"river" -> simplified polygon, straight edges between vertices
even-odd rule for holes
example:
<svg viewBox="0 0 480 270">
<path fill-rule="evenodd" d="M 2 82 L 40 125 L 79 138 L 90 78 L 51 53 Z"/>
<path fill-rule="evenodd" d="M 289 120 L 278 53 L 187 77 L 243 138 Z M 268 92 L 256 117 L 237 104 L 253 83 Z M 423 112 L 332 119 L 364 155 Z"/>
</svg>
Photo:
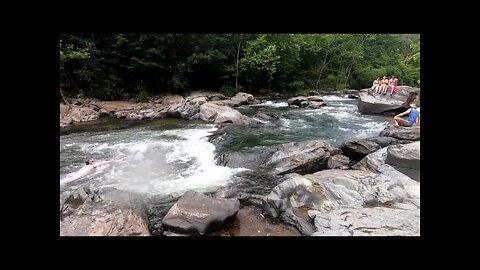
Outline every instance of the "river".
<svg viewBox="0 0 480 270">
<path fill-rule="evenodd" d="M 64 198 L 80 187 L 100 188 L 111 187 L 141 194 L 146 199 L 152 226 L 151 230 L 155 233 L 155 226 L 173 203 L 187 190 L 194 190 L 205 193 L 212 193 L 222 187 L 233 186 L 241 190 L 262 195 L 268 193 L 277 183 L 263 177 L 255 177 L 255 173 L 241 167 L 233 168 L 217 165 L 215 156 L 219 150 L 207 137 L 218 129 L 214 125 L 199 120 L 189 121 L 178 119 L 163 119 L 141 122 L 107 118 L 96 122 L 69 127 L 61 130 L 60 139 L 60 199 Z M 221 147 L 221 151 L 259 153 L 272 149 L 277 145 L 294 141 L 302 141 L 318 139 L 326 140 L 338 147 L 345 140 L 377 136 L 387 125 L 390 119 L 384 116 L 363 115 L 358 112 L 357 101 L 341 96 L 332 95 L 322 97 L 328 105 L 319 109 L 290 109 L 285 101 L 268 101 L 262 104 L 243 106 L 236 108 L 244 114 L 262 121 L 265 125 L 255 128 L 247 128 L 226 129 L 224 136 L 228 137 Z M 85 157 L 91 158 L 96 162 L 111 161 L 109 166 L 99 169 L 92 174 L 73 181 L 68 181 L 68 175 L 78 170 L 83 166 Z M 260 112 L 273 118 L 268 120 L 258 117 Z"/>
</svg>

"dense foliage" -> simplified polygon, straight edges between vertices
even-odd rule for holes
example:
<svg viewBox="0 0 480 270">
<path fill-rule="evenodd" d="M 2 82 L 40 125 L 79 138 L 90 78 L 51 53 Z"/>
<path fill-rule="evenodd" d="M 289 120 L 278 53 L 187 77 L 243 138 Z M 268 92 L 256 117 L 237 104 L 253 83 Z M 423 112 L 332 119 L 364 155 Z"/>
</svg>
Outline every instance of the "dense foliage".
<svg viewBox="0 0 480 270">
<path fill-rule="evenodd" d="M 420 36 L 416 34 L 102 34 L 90 33 L 88 34 L 61 34 L 60 39 L 60 76 L 61 88 L 66 95 L 73 96 L 80 94 L 105 100 L 129 98 L 146 99 L 150 95 L 165 93 L 182 93 L 186 91 L 201 89 L 219 91 L 227 95 L 234 95 L 238 90 L 255 94 L 271 91 L 282 92 L 294 91 L 299 92 L 313 89 L 326 91 L 348 88 L 359 89 L 369 87 L 374 79 L 380 76 L 398 76 L 400 85 L 420 85 Z"/>
</svg>

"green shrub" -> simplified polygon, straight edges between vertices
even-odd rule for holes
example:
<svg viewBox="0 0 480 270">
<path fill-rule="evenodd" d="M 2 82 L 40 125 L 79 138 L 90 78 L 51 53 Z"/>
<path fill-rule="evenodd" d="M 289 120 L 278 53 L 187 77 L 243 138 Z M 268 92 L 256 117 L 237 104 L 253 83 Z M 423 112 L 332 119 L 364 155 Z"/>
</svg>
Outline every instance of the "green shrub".
<svg viewBox="0 0 480 270">
<path fill-rule="evenodd" d="M 227 97 L 231 97 L 235 96 L 237 92 L 233 86 L 229 85 L 223 85 L 220 89 L 220 93 Z"/>
<path fill-rule="evenodd" d="M 144 91 L 143 91 L 137 96 L 136 101 L 138 102 L 145 103 L 149 101 L 150 99 L 150 94 L 148 92 Z"/>
<path fill-rule="evenodd" d="M 293 82 L 288 84 L 288 89 L 291 90 L 295 91 L 299 91 L 303 89 L 305 89 L 305 83 L 302 81 L 295 81 Z"/>
</svg>

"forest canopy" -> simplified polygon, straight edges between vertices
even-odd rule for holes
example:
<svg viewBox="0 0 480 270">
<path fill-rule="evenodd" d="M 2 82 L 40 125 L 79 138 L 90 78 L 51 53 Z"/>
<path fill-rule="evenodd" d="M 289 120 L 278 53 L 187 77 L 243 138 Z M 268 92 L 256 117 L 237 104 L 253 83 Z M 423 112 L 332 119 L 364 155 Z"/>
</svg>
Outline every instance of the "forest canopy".
<svg viewBox="0 0 480 270">
<path fill-rule="evenodd" d="M 400 85 L 420 86 L 420 34 L 117 34 L 89 33 L 87 34 L 60 34 L 60 89 L 66 96 L 75 96 L 79 94 L 104 100 L 111 100 L 133 98 L 143 95 L 150 96 L 166 93 L 182 93 L 199 89 L 217 91 L 230 96 L 240 91 L 255 94 L 273 91 L 282 93 L 312 90 L 328 91 L 346 89 L 360 89 L 370 87 L 373 80 L 384 75 L 398 77 Z"/>
</svg>

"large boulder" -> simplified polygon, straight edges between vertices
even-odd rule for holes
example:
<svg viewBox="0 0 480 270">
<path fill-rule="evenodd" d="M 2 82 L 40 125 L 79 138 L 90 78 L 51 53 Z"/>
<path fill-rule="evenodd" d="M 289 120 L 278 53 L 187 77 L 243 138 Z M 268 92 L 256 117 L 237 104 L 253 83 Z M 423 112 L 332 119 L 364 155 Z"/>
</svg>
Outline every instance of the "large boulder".
<svg viewBox="0 0 480 270">
<path fill-rule="evenodd" d="M 309 96 L 306 98 L 308 101 L 323 102 L 323 98 L 319 96 Z"/>
<path fill-rule="evenodd" d="M 280 218 L 287 223 L 296 227 L 304 235 L 310 235 L 315 231 L 310 219 L 302 217 L 296 215 L 293 208 L 298 208 L 319 201 L 315 194 L 308 191 L 307 187 L 312 185 L 309 181 L 297 174 L 289 174 L 283 182 L 275 187 L 268 195 L 262 198 L 262 206 L 265 212 L 273 218 L 276 219 Z"/>
<path fill-rule="evenodd" d="M 96 105 L 88 104 L 78 102 L 76 103 L 82 105 L 66 105 L 60 104 L 60 126 L 66 126 L 71 124 L 75 122 L 83 122 L 97 120 L 100 116 L 99 109 L 101 108 Z"/>
<path fill-rule="evenodd" d="M 155 119 L 164 118 L 166 117 L 166 113 L 165 112 L 161 112 L 154 110 L 149 110 L 144 112 L 144 119 Z"/>
<path fill-rule="evenodd" d="M 335 156 L 331 156 L 328 158 L 327 165 L 328 169 L 349 169 L 349 166 L 350 160 L 347 156 L 341 155 L 333 155 Z"/>
<path fill-rule="evenodd" d="M 285 175 L 285 181 L 278 185 L 266 196 L 262 199 L 265 212 L 274 218 L 279 218 L 294 226 L 305 235 L 312 235 L 312 220 L 298 214 L 300 209 L 315 210 L 326 212 L 341 209 L 359 209 L 367 207 L 389 206 L 403 204 L 410 205 L 410 209 L 418 209 L 415 205 L 411 204 L 412 196 L 405 188 L 404 183 L 410 186 L 413 181 L 404 176 L 394 170 L 384 174 L 375 173 L 357 170 L 334 170 L 321 171 L 316 173 L 302 176 L 296 173 Z M 417 194 L 419 199 L 419 193 L 412 192 Z M 407 178 L 402 181 L 402 177 Z"/>
<path fill-rule="evenodd" d="M 392 146 L 388 147 L 385 163 L 393 166 L 394 168 L 410 177 L 415 180 L 420 181 L 420 142 L 419 141 L 408 144 Z"/>
<path fill-rule="evenodd" d="M 204 121 L 216 123 L 216 124 L 221 123 L 229 123 L 240 124 L 245 125 L 254 124 L 258 122 L 251 118 L 241 114 L 241 113 L 234 109 L 226 106 L 220 106 L 212 103 L 211 101 L 200 106 L 199 114 L 199 118 Z"/>
<path fill-rule="evenodd" d="M 375 137 L 366 139 L 356 140 L 349 140 L 344 142 L 340 147 L 343 152 L 349 157 L 357 160 L 362 158 L 369 154 L 374 152 L 381 148 L 391 145 L 401 144 L 402 143 L 409 143 L 410 141 L 401 140 L 391 137 L 385 137 L 379 136 L 381 137 Z"/>
<path fill-rule="evenodd" d="M 225 104 L 228 106 L 235 107 L 242 105 L 246 105 L 251 104 L 253 103 L 254 99 L 253 95 L 247 93 L 239 92 L 227 102 L 229 104 Z"/>
<path fill-rule="evenodd" d="M 320 204 L 316 205 L 316 209 L 325 211 L 343 208 L 360 208 L 370 206 L 389 205 L 403 201 L 409 197 L 404 189 L 400 180 L 381 174 L 358 170 L 341 170 L 334 169 L 330 170 L 326 170 L 303 176 L 312 183 L 311 191 L 317 193 L 322 199 Z"/>
<path fill-rule="evenodd" d="M 404 201 L 396 203 L 393 206 L 400 209 L 404 208 L 407 209 L 415 209 L 420 208 L 420 183 L 406 175 L 397 170 L 393 167 L 387 164 L 377 166 L 377 170 L 378 172 L 390 178 L 394 178 L 401 182 L 405 191 L 407 192 L 408 196 Z"/>
<path fill-rule="evenodd" d="M 188 98 L 180 103 L 175 103 L 165 107 L 159 111 L 165 114 L 167 118 L 180 118 L 189 120 L 192 119 L 199 119 L 200 106 L 206 102 L 205 97 L 197 97 L 195 98 Z"/>
<path fill-rule="evenodd" d="M 419 207 L 420 203 L 419 182 L 415 181 L 411 178 L 390 165 L 385 164 L 387 157 L 387 151 L 390 147 L 386 147 L 368 155 L 356 164 L 351 167 L 354 169 L 359 170 L 363 170 L 382 174 L 390 178 L 393 178 L 399 180 L 408 194 L 411 200 L 406 200 L 414 205 Z"/>
<path fill-rule="evenodd" d="M 317 96 L 312 96 L 306 97 L 302 96 L 298 96 L 298 97 L 291 98 L 287 100 L 287 103 L 291 106 L 298 106 L 302 108 L 308 108 L 317 109 L 321 107 L 326 105 L 321 97 Z"/>
<path fill-rule="evenodd" d="M 369 154 L 376 151 L 381 148 L 380 145 L 374 142 L 367 140 L 348 140 L 350 141 L 345 141 L 340 147 L 341 149 L 347 156 L 357 160 L 364 157 Z"/>
<path fill-rule="evenodd" d="M 297 96 L 299 97 L 294 97 L 287 100 L 288 105 L 295 105 L 301 107 L 302 107 L 302 102 L 306 102 L 309 100 L 306 97 L 302 96 Z"/>
<path fill-rule="evenodd" d="M 240 205 L 238 199 L 234 199 L 212 198 L 194 191 L 187 191 L 170 209 L 162 221 L 164 226 L 179 232 L 188 233 L 195 233 L 204 234 L 208 232 L 220 229 L 226 220 L 234 216 L 238 212 Z"/>
<path fill-rule="evenodd" d="M 312 236 L 420 236 L 420 209 L 409 209 L 409 210 L 380 207 L 373 207 L 375 208 L 347 209 L 335 210 L 328 212 L 313 211 L 308 211 L 309 216 L 314 219 L 314 224 L 317 231 Z"/>
<path fill-rule="evenodd" d="M 159 101 L 161 101 L 160 103 L 165 106 L 173 104 L 178 104 L 184 102 L 185 99 L 182 96 L 178 95 L 166 95 Z"/>
<path fill-rule="evenodd" d="M 358 104 L 358 108 L 361 113 L 368 114 L 380 114 L 389 111 L 401 108 L 404 103 L 404 101 L 393 99 L 389 99 L 383 96 L 374 96 L 367 92 L 361 92 L 359 95 Z"/>
<path fill-rule="evenodd" d="M 418 88 L 407 86 L 399 86 L 397 91 L 391 97 L 390 94 L 385 95 L 377 94 L 372 92 L 364 91 L 360 92 L 359 97 L 358 104 L 358 108 L 361 113 L 368 114 L 378 114 L 383 113 L 389 111 L 401 109 L 407 109 L 409 104 L 416 99 L 420 89 Z"/>
<path fill-rule="evenodd" d="M 81 189 L 71 195 L 61 204 L 60 215 L 60 236 L 149 236 L 148 223 L 146 208 L 142 199 L 138 195 L 123 191 L 115 190 L 110 190 L 103 194 L 98 192 L 93 192 L 87 189 Z"/>
<path fill-rule="evenodd" d="M 359 170 L 363 170 L 373 172 L 379 172 L 378 167 L 384 164 L 385 164 L 385 160 L 387 155 L 387 149 L 386 147 L 369 154 L 351 167 L 354 169 Z"/>
<path fill-rule="evenodd" d="M 277 147 L 275 152 L 271 155 L 261 167 L 270 169 L 275 174 L 283 174 L 295 172 L 302 174 L 315 172 L 327 168 L 329 157 L 339 153 L 339 149 L 322 140 L 312 140 L 314 141 L 297 142 L 293 142 L 281 145 Z"/>
<path fill-rule="evenodd" d="M 392 125 L 388 125 L 380 134 L 380 136 L 392 137 L 397 139 L 404 140 L 415 141 L 419 141 L 420 139 L 420 127 L 419 125 L 415 125 L 411 127 L 396 127 Z"/>
<path fill-rule="evenodd" d="M 196 91 L 191 93 L 189 96 L 183 97 L 179 95 L 169 95 L 162 97 L 157 98 L 155 101 L 157 103 L 148 108 L 153 111 L 144 114 L 145 118 L 164 118 L 162 117 L 171 118 L 180 118 L 188 120 L 195 119 L 199 119 L 200 106 L 208 101 L 210 96 L 211 97 L 215 96 L 215 93 L 211 92 Z M 216 95 L 224 96 L 220 94 Z"/>
</svg>

